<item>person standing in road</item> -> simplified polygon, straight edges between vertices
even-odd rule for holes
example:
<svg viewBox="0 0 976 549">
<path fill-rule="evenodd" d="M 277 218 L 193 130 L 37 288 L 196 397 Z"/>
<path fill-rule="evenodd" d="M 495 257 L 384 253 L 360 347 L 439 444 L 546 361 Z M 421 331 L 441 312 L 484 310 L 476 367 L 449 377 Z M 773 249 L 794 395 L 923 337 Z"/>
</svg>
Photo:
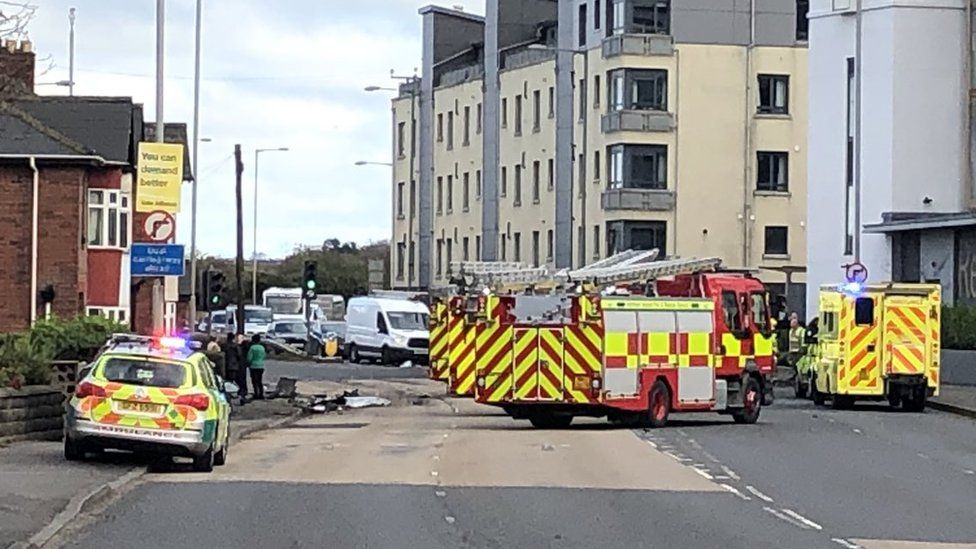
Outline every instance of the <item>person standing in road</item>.
<svg viewBox="0 0 976 549">
<path fill-rule="evenodd" d="M 254 399 L 264 400 L 263 378 L 264 370 L 264 364 L 266 356 L 266 350 L 261 341 L 261 335 L 255 334 L 252 338 L 252 342 L 247 354 L 247 360 L 250 370 L 251 380 L 254 391 Z"/>
<path fill-rule="evenodd" d="M 241 399 L 241 404 L 243 405 L 248 394 L 247 383 L 249 362 L 248 361 L 248 354 L 250 343 L 246 341 L 244 335 L 238 334 L 235 339 L 238 349 L 239 356 L 241 361 L 238 369 L 236 381 L 240 388 L 239 395 Z"/>
<path fill-rule="evenodd" d="M 226 378 L 241 387 L 239 372 L 241 368 L 242 359 L 241 350 L 235 338 L 235 334 L 228 334 L 223 349 L 225 360 L 225 364 Z M 238 396 L 241 396 L 243 389 L 238 388 Z"/>
</svg>

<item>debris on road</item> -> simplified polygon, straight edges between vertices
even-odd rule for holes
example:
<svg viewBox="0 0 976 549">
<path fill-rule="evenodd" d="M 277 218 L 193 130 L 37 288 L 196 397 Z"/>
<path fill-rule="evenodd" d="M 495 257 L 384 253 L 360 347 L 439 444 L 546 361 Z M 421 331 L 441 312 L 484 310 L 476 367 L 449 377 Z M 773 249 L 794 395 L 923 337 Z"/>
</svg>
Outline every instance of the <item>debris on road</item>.
<svg viewBox="0 0 976 549">
<path fill-rule="evenodd" d="M 327 395 L 313 395 L 303 407 L 310 412 L 321 414 L 336 411 L 341 412 L 344 408 L 355 409 L 359 409 L 371 407 L 383 407 L 390 406 L 392 402 L 388 399 L 376 396 L 360 396 L 358 388 L 352 391 L 345 391 L 340 395 L 331 398 Z"/>
<path fill-rule="evenodd" d="M 351 409 L 355 409 L 371 407 L 382 407 L 389 406 L 392 402 L 389 400 L 384 398 L 372 396 L 367 396 L 365 397 L 350 397 L 346 398 L 346 406 Z"/>
</svg>

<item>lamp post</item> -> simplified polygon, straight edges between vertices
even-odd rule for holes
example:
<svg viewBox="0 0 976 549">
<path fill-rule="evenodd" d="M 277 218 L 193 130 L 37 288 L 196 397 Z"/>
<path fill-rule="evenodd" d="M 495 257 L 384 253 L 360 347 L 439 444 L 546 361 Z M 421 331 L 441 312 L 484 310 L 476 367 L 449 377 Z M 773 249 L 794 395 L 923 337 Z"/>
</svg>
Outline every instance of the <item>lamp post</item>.
<svg viewBox="0 0 976 549">
<path fill-rule="evenodd" d="M 415 75 L 407 76 L 397 76 L 391 71 L 391 79 L 401 81 L 408 85 L 410 94 L 411 105 L 410 110 L 410 132 L 409 183 L 408 197 L 411 201 L 408 210 L 408 228 L 407 232 L 408 246 L 408 254 L 415 250 L 414 237 L 414 216 L 415 208 L 414 201 L 417 193 L 410 191 L 416 189 L 415 167 L 417 139 L 416 124 L 416 107 L 420 83 L 420 77 Z M 365 92 L 387 91 L 397 93 L 399 89 L 388 87 L 374 86 L 365 87 Z M 409 289 L 414 287 L 413 281 L 414 277 L 413 269 L 408 266 L 407 273 L 407 282 Z M 373 165 L 383 165 L 393 167 L 393 163 L 378 163 L 359 161 L 356 166 Z M 391 183 L 396 186 L 395 173 L 391 173 Z M 419 254 L 419 250 L 413 253 Z"/>
<path fill-rule="evenodd" d="M 369 166 L 367 165 L 379 166 L 392 167 L 394 164 L 387 162 L 382 162 L 364 161 L 360 160 L 360 161 L 355 162 L 355 166 Z"/>
<path fill-rule="evenodd" d="M 582 159 L 577 172 L 583 174 L 579 186 L 581 204 L 580 209 L 580 225 L 583 229 L 581 237 L 585 243 L 586 225 L 586 213 L 587 187 L 585 183 L 587 171 L 586 169 L 588 157 L 588 126 L 590 105 L 586 91 L 589 85 L 589 57 L 586 49 L 561 48 L 537 44 L 531 44 L 527 48 L 532 50 L 570 53 L 574 55 L 583 55 L 583 78 L 585 85 L 580 91 L 581 95 L 582 141 L 581 145 Z M 573 231 L 570 231 L 570 258 L 572 253 Z M 585 265 L 585 257 L 583 253 L 579 259 L 580 265 Z M 570 176 L 570 196 L 572 196 L 572 185 L 573 177 Z M 574 131 L 573 147 L 575 148 L 575 133 Z M 574 213 L 570 211 L 571 221 Z"/>
<path fill-rule="evenodd" d="M 197 311 L 196 294 L 198 282 L 197 271 L 197 248 L 196 244 L 197 230 L 197 203 L 199 172 L 198 158 L 200 138 L 199 133 L 199 112 L 202 27 L 202 0 L 196 0 L 195 25 L 194 99 L 193 114 L 193 136 L 192 165 L 195 172 L 192 184 L 191 197 L 191 271 L 190 279 L 191 285 L 191 294 L 189 306 L 190 314 L 189 322 L 195 326 Z"/>
<path fill-rule="evenodd" d="M 268 152 L 285 152 L 290 150 L 286 147 L 281 147 L 277 148 L 255 149 L 254 176 L 254 193 L 253 234 L 252 295 L 252 303 L 258 305 L 257 286 L 258 267 L 257 250 L 257 231 L 258 209 L 258 180 L 259 158 L 261 153 Z"/>
</svg>

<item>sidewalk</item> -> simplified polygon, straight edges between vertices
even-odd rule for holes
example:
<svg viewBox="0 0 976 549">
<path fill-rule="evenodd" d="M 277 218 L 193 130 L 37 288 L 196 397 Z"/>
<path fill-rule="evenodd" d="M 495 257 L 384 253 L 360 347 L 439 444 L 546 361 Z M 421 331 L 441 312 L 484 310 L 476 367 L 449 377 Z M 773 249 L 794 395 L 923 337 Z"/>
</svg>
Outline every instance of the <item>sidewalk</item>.
<svg viewBox="0 0 976 549">
<path fill-rule="evenodd" d="M 931 408 L 966 416 L 976 418 L 976 386 L 943 385 L 940 389 L 940 395 L 931 399 L 929 402 Z"/>
</svg>

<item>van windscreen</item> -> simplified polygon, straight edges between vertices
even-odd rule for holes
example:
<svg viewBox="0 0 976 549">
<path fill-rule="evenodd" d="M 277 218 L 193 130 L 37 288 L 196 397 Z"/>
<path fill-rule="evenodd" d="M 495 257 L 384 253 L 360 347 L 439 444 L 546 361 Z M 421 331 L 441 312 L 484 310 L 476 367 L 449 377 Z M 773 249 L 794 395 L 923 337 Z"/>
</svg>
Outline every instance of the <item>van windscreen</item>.
<svg viewBox="0 0 976 549">
<path fill-rule="evenodd" d="M 427 330 L 429 323 L 429 315 L 426 313 L 412 312 L 387 312 L 387 316 L 392 328 L 400 330 Z"/>
</svg>

